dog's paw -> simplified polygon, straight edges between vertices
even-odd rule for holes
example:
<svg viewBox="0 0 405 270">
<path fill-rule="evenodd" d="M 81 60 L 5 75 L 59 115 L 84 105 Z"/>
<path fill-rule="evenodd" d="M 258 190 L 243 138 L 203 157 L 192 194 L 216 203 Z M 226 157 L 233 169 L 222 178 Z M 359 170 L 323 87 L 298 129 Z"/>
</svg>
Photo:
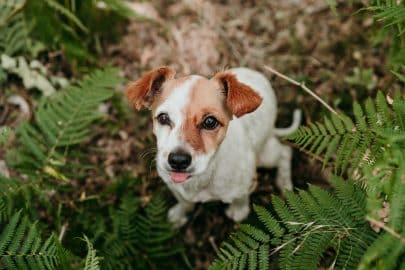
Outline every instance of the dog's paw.
<svg viewBox="0 0 405 270">
<path fill-rule="evenodd" d="M 226 210 L 226 212 L 225 212 L 227 216 L 228 217 L 236 222 L 240 222 L 245 219 L 248 215 L 250 211 L 250 209 L 249 205 L 237 206 L 231 204 Z"/>
<path fill-rule="evenodd" d="M 170 223 L 172 223 L 175 228 L 178 228 L 183 226 L 187 221 L 186 213 L 183 206 L 181 204 L 177 204 L 168 210 L 168 219 Z"/>
</svg>

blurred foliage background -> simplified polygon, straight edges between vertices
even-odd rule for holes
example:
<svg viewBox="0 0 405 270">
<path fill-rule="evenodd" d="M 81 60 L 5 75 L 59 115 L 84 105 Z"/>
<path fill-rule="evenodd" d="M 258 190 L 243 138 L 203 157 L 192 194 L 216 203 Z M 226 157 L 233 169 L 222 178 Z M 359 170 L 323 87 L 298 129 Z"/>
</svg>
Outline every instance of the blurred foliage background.
<svg viewBox="0 0 405 270">
<path fill-rule="evenodd" d="M 324 269 L 405 269 L 405 235 L 405 179 L 405 103 L 404 99 L 405 65 L 405 3 L 397 0 L 343 1 L 336 0 L 236 1 L 211 1 L 189 0 L 176 1 L 72 0 L 0 0 L 0 269 Z M 294 147 L 293 176 L 296 190 L 281 198 L 273 183 L 274 170 L 258 169 L 259 184 L 252 196 L 254 210 L 242 226 L 224 218 L 222 203 L 214 202 L 197 206 L 186 226 L 176 231 L 166 220 L 166 211 L 175 201 L 154 170 L 154 142 L 148 112 L 133 113 L 122 95 L 125 84 L 150 69 L 161 65 L 172 65 L 180 75 L 194 73 L 209 76 L 226 67 L 244 66 L 263 71 L 271 81 L 279 102 L 278 126 L 288 126 L 294 108 L 302 108 L 305 116 L 303 127 L 284 141 Z M 264 65 L 269 65 L 306 85 L 338 111 L 338 115 L 332 114 L 304 92 L 265 71 Z"/>
</svg>

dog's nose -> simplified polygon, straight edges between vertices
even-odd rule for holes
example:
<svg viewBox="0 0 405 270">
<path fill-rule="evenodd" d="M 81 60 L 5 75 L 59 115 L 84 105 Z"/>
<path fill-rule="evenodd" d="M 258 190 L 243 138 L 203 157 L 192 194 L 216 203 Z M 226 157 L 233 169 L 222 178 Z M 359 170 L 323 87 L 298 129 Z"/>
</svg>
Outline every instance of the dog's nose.
<svg viewBox="0 0 405 270">
<path fill-rule="evenodd" d="M 176 151 L 178 152 L 173 152 L 169 154 L 168 158 L 168 162 L 172 169 L 177 170 L 185 170 L 191 163 L 192 158 L 191 155 L 185 152 L 181 151 Z"/>
</svg>

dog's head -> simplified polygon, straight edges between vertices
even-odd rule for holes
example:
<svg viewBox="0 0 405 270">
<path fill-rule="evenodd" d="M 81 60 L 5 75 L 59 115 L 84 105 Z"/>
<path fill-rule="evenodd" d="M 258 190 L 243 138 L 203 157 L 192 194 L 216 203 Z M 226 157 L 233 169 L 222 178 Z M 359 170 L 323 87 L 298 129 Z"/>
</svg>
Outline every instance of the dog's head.
<svg viewBox="0 0 405 270">
<path fill-rule="evenodd" d="M 167 173 L 175 183 L 183 182 L 192 176 L 204 172 L 225 137 L 229 123 L 233 117 L 240 117 L 257 109 L 263 99 L 258 94 L 248 86 L 238 81 L 234 74 L 226 71 L 220 72 L 210 79 L 195 75 L 175 79 L 175 71 L 169 67 L 160 67 L 145 74 L 138 80 L 129 84 L 126 90 L 126 95 L 136 109 L 148 108 L 152 111 L 153 121 L 153 131 L 157 139 L 157 165 L 162 172 Z"/>
</svg>

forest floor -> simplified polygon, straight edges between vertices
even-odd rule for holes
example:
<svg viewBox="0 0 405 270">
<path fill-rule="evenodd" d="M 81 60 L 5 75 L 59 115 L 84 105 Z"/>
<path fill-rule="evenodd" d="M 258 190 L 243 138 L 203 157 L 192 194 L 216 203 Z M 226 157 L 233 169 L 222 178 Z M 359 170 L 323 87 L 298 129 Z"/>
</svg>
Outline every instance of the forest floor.
<svg viewBox="0 0 405 270">
<path fill-rule="evenodd" d="M 265 71 L 264 65 L 269 65 L 283 73 L 305 83 L 335 109 L 350 114 L 353 100 L 360 101 L 375 94 L 379 88 L 387 94 L 400 90 L 386 67 L 388 42 L 384 40 L 370 40 L 375 34 L 372 17 L 357 10 L 363 7 L 360 1 L 338 1 L 337 12 L 333 12 L 324 0 L 244 1 L 210 1 L 194 0 L 172 1 L 155 0 L 141 6 L 145 20 L 134 20 L 128 24 L 124 35 L 116 44 L 108 46 L 107 52 L 102 61 L 121 67 L 126 77 L 132 80 L 137 79 L 144 71 L 163 65 L 173 66 L 179 75 L 194 74 L 210 76 L 227 67 L 244 66 L 264 72 L 271 82 L 278 99 L 278 127 L 290 126 L 293 109 L 300 108 L 304 113 L 303 123 L 310 123 L 320 119 L 328 113 L 320 104 L 297 87 Z M 109 121 L 115 125 L 98 126 L 92 138 L 91 163 L 99 170 L 90 170 L 84 186 L 78 188 L 78 193 L 94 194 L 105 187 L 107 182 L 125 174 L 140 179 L 141 185 L 135 190 L 145 202 L 150 200 L 152 192 L 161 191 L 173 206 L 175 201 L 155 171 L 153 162 L 155 151 L 149 112 L 132 112 L 127 104 L 121 105 L 120 101 L 113 100 L 109 113 Z M 180 235 L 184 240 L 188 257 L 194 269 L 206 269 L 214 257 L 219 245 L 236 226 L 224 214 L 224 206 L 220 203 L 208 203 L 197 206 L 190 216 L 190 220 L 181 230 Z M 295 187 L 306 188 L 308 183 L 329 186 L 326 180 L 331 172 L 328 168 L 322 169 L 322 164 L 303 153 L 292 144 L 294 151 L 292 175 Z M 258 173 L 259 184 L 251 197 L 253 203 L 266 204 L 271 200 L 271 194 L 279 194 L 273 183 L 275 171 L 260 169 Z M 249 221 L 254 222 L 254 217 L 249 217 Z M 379 46 L 370 46 L 375 42 Z M 8 116 L 1 115 L 0 120 Z"/>
<path fill-rule="evenodd" d="M 396 91 L 399 87 L 393 83 L 392 75 L 385 71 L 387 44 L 382 44 L 379 49 L 370 47 L 373 19 L 355 11 L 363 6 L 338 1 L 337 13 L 332 12 L 325 0 L 245 1 L 229 1 L 225 5 L 214 1 L 185 0 L 181 1 L 155 1 L 144 9 L 144 15 L 151 20 L 134 21 L 128 25 L 127 32 L 119 43 L 110 47 L 107 60 L 123 68 L 126 78 L 135 79 L 144 71 L 163 65 L 173 66 L 179 75 L 194 74 L 210 76 L 227 67 L 244 66 L 263 71 L 270 79 L 277 96 L 279 109 L 277 125 L 281 127 L 290 125 L 293 109 L 298 108 L 304 111 L 305 123 L 320 119 L 327 113 L 315 100 L 296 87 L 263 70 L 263 65 L 270 65 L 285 74 L 304 82 L 327 102 L 339 110 L 350 114 L 353 100 L 361 100 L 374 95 L 377 89 Z M 152 191 L 161 190 L 173 205 L 174 200 L 153 168 L 154 144 L 150 118 L 147 112 L 137 113 L 133 112 L 114 137 L 100 135 L 96 145 L 103 147 L 103 155 L 95 157 L 95 162 L 104 164 L 106 173 L 112 176 L 127 173 L 140 178 L 142 182 L 140 194 L 148 202 Z M 195 269 L 206 269 L 214 257 L 219 245 L 234 228 L 234 224 L 224 216 L 224 205 L 216 202 L 197 206 L 190 216 L 190 220 L 181 232 L 187 247 L 187 254 Z M 322 171 L 322 164 L 302 153 L 295 148 L 292 171 L 294 184 L 298 188 L 305 188 L 309 182 L 327 186 L 327 175 L 331 173 L 327 168 Z M 275 171 L 258 170 L 259 185 L 251 197 L 253 203 L 267 204 L 272 195 L 278 193 L 273 184 Z"/>
</svg>

